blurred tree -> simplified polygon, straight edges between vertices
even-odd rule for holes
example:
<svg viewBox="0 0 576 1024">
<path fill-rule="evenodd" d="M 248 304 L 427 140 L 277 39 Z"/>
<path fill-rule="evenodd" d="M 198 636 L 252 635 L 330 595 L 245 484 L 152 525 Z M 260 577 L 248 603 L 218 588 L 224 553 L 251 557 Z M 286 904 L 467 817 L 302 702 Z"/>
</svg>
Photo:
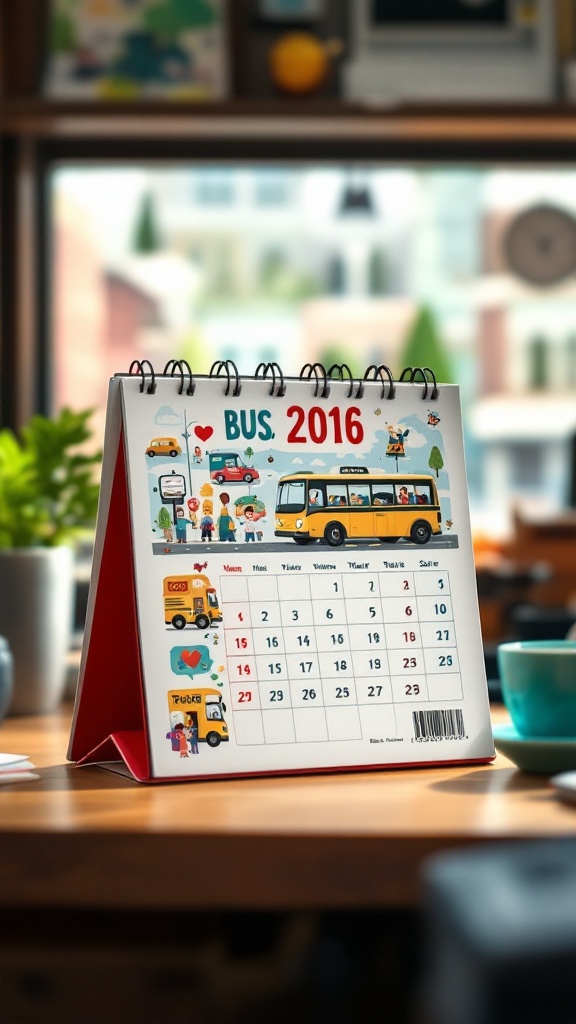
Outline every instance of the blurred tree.
<svg viewBox="0 0 576 1024">
<path fill-rule="evenodd" d="M 161 249 L 161 241 L 157 225 L 153 196 L 147 192 L 143 197 L 137 217 L 134 232 L 132 250 L 139 254 L 155 252 Z"/>
<path fill-rule="evenodd" d="M 210 367 L 214 361 L 215 356 L 202 336 L 198 331 L 191 328 L 180 340 L 178 348 L 177 358 L 187 360 L 194 374 L 205 374 L 209 372 Z"/>
<path fill-rule="evenodd" d="M 549 351 L 549 344 L 546 338 L 541 335 L 537 335 L 531 339 L 529 346 L 529 387 L 535 390 L 541 390 L 546 388 L 550 384 Z"/>
<path fill-rule="evenodd" d="M 348 366 L 353 377 L 362 377 L 364 372 L 354 354 L 338 342 L 332 342 L 327 345 L 327 347 L 321 350 L 318 359 L 327 370 L 334 364 L 340 365 L 344 364 Z"/>
<path fill-rule="evenodd" d="M 570 334 L 568 337 L 566 346 L 567 366 L 567 379 L 566 383 L 569 388 L 574 388 L 576 385 L 576 334 Z"/>
<path fill-rule="evenodd" d="M 258 288 L 263 298 L 284 301 L 296 301 L 305 299 L 319 294 L 321 290 L 318 282 L 311 276 L 298 267 L 291 265 L 283 251 L 273 249 L 264 253 L 259 268 Z"/>
<path fill-rule="evenodd" d="M 346 290 L 346 271 L 343 259 L 339 254 L 334 254 L 328 261 L 326 276 L 326 289 L 328 294 L 333 295 L 337 295 L 344 294 Z"/>
<path fill-rule="evenodd" d="M 428 367 L 434 372 L 437 382 L 453 383 L 453 372 L 448 352 L 444 343 L 438 332 L 432 312 L 428 307 L 424 306 L 418 310 L 400 355 L 401 368 L 407 366 L 418 367 Z"/>
<path fill-rule="evenodd" d="M 384 252 L 380 249 L 374 249 L 370 255 L 368 269 L 368 288 L 369 294 L 374 296 L 383 295 L 389 291 L 388 272 L 387 260 Z"/>
</svg>

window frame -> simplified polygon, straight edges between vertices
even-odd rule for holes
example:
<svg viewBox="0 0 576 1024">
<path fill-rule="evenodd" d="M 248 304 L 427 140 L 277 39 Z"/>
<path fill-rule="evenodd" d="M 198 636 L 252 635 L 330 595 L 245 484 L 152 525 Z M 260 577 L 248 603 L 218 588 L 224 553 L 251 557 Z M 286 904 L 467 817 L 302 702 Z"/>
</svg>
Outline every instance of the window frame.
<svg viewBox="0 0 576 1024">
<path fill-rule="evenodd" d="M 53 370 L 51 328 L 51 235 L 50 174 L 60 164 L 188 164 L 262 164 L 267 166 L 357 164 L 367 167 L 405 164 L 430 168 L 462 164 L 485 167 L 493 165 L 543 167 L 576 165 L 576 140 L 562 133 L 541 137 L 527 126 L 526 136 L 519 139 L 493 130 L 488 137 L 464 134 L 459 138 L 437 132 L 403 135 L 401 130 L 387 134 L 368 130 L 372 120 L 368 115 L 366 133 L 352 131 L 347 119 L 328 113 L 316 112 L 328 131 L 293 133 L 286 109 L 278 112 L 270 129 L 259 127 L 259 117 L 246 117 L 246 134 L 239 134 L 223 123 L 221 133 L 205 130 L 212 123 L 213 111 L 197 114 L 200 128 L 196 136 L 191 129 L 184 139 L 179 133 L 180 114 L 162 132 L 156 124 L 152 133 L 146 111 L 100 111 L 73 114 L 45 104 L 37 116 L 6 128 L 0 136 L 0 224 L 0 424 L 17 429 L 35 412 L 50 414 Z M 86 134 L 81 133 L 74 119 L 86 117 Z M 131 130 L 120 138 L 122 118 L 127 118 Z"/>
</svg>

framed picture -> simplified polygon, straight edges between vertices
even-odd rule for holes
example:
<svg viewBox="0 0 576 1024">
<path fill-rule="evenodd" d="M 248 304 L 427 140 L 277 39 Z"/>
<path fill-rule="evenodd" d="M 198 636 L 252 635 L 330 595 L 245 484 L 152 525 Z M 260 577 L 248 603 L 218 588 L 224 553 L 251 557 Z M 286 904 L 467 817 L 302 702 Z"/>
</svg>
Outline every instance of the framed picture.
<svg viewBox="0 0 576 1024">
<path fill-rule="evenodd" d="M 319 19 L 325 12 L 325 0 L 259 0 L 259 14 L 262 19 L 277 21 L 309 21 Z"/>
<path fill-rule="evenodd" d="M 228 91 L 228 65 L 224 0 L 203 0 L 193 3 L 188 0 L 107 0 L 49 0 L 50 28 L 44 90 L 47 95 L 57 98 L 108 100 L 150 98 L 201 102 L 224 97 Z"/>
</svg>

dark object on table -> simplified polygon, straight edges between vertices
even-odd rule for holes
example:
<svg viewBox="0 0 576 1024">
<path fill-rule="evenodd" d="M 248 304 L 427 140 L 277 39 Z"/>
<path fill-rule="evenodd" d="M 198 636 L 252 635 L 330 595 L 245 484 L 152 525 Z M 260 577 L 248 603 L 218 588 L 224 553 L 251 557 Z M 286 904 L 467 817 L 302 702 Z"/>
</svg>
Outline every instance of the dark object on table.
<svg viewBox="0 0 576 1024">
<path fill-rule="evenodd" d="M 510 610 L 509 615 L 510 632 L 505 640 L 546 640 L 564 639 L 575 620 L 575 614 L 564 607 L 547 607 L 528 604 L 521 604 Z M 488 641 L 483 644 L 490 702 L 502 702 L 502 698 L 497 657 L 498 643 Z"/>
<path fill-rule="evenodd" d="M 431 857 L 424 869 L 425 956 L 426 972 L 422 989 L 426 1024 L 574 1024 L 576 997 L 576 840 L 559 840 L 514 843 L 504 847 L 497 844 Z"/>
<path fill-rule="evenodd" d="M 513 639 L 528 640 L 557 639 L 564 639 L 569 629 L 574 623 L 576 616 L 573 612 L 564 607 L 546 607 L 528 604 L 522 604 L 513 609 L 510 616 Z"/>
</svg>

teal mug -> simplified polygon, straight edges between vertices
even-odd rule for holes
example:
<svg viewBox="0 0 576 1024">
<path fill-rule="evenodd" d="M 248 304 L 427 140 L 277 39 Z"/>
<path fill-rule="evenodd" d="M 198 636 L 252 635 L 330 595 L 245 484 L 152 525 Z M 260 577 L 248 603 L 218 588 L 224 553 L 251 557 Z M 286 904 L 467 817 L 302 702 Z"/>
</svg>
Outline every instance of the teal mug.
<svg viewBox="0 0 576 1024">
<path fill-rule="evenodd" d="M 576 737 L 576 641 L 560 640 L 536 640 L 504 643 L 498 646 L 497 655 L 503 700 L 518 733 L 525 737 Z"/>
</svg>

